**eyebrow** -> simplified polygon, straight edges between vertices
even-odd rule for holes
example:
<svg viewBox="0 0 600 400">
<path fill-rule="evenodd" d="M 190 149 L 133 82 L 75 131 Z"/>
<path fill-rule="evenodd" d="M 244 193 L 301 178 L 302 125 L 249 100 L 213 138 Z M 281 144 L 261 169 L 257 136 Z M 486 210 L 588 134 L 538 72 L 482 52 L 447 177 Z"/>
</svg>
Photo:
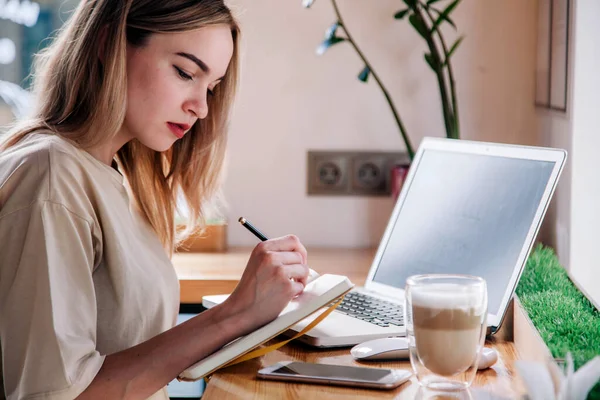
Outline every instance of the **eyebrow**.
<svg viewBox="0 0 600 400">
<path fill-rule="evenodd" d="M 183 52 L 177 52 L 176 55 L 186 58 L 195 63 L 203 72 L 208 73 L 211 71 L 207 64 L 205 63 L 194 55 L 189 53 Z M 219 78 L 216 80 L 221 80 L 225 77 L 223 76 Z"/>
</svg>

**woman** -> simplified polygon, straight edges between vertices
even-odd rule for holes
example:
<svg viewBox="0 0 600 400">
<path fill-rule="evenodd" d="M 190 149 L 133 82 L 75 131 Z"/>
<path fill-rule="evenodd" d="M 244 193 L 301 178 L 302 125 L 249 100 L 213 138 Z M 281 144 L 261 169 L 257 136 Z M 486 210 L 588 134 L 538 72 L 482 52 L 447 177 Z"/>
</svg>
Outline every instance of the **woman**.
<svg viewBox="0 0 600 400">
<path fill-rule="evenodd" d="M 33 117 L 13 129 L 0 147 L 0 333 L 3 389 L 8 399 L 167 398 L 165 386 L 183 370 L 230 341 L 272 320 L 294 296 L 302 291 L 307 277 L 306 250 L 294 235 L 263 242 L 254 249 L 240 283 L 228 301 L 174 328 L 180 299 L 178 281 L 169 258 L 180 239 L 174 231 L 175 200 L 181 193 L 191 209 L 187 234 L 203 220 L 202 204 L 216 192 L 224 154 L 226 121 L 236 84 L 239 28 L 222 0 L 84 0 L 47 50 L 38 59 L 35 88 L 38 101 Z"/>
</svg>

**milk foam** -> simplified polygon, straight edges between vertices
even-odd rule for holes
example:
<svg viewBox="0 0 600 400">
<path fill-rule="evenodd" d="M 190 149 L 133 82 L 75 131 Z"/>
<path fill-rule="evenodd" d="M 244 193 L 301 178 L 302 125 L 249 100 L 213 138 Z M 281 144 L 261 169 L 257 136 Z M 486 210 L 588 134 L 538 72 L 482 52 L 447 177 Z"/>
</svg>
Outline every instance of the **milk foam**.
<svg viewBox="0 0 600 400">
<path fill-rule="evenodd" d="M 411 297 L 413 306 L 429 308 L 457 309 L 474 308 L 480 308 L 482 302 L 483 292 L 480 287 L 474 286 L 468 286 L 452 283 L 436 283 L 422 286 L 415 286 L 411 288 Z"/>
</svg>

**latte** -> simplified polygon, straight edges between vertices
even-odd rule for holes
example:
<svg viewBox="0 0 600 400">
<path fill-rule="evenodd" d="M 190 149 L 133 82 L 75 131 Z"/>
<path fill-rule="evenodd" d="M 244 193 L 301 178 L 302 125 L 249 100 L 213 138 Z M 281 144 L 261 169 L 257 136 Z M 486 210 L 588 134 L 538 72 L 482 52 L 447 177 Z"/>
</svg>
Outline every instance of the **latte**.
<svg viewBox="0 0 600 400">
<path fill-rule="evenodd" d="M 418 357 L 423 365 L 433 373 L 444 376 L 452 376 L 464 372 L 475 363 L 475 359 L 482 344 L 482 337 L 486 322 L 487 307 L 481 307 L 482 301 L 478 292 L 474 290 L 470 293 L 470 287 L 452 284 L 436 284 L 414 290 L 412 297 L 412 313 L 415 345 Z"/>
</svg>

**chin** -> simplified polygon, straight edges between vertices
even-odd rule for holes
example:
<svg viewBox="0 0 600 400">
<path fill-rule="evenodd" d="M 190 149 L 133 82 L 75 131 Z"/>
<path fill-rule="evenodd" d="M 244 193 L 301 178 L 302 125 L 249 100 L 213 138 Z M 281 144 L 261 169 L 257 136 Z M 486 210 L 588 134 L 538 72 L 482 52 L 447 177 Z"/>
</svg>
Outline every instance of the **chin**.
<svg viewBox="0 0 600 400">
<path fill-rule="evenodd" d="M 163 152 L 169 150 L 173 145 L 176 139 L 163 138 L 157 139 L 159 138 L 152 138 L 149 140 L 141 141 L 142 144 L 151 149 L 158 152 Z"/>
</svg>

